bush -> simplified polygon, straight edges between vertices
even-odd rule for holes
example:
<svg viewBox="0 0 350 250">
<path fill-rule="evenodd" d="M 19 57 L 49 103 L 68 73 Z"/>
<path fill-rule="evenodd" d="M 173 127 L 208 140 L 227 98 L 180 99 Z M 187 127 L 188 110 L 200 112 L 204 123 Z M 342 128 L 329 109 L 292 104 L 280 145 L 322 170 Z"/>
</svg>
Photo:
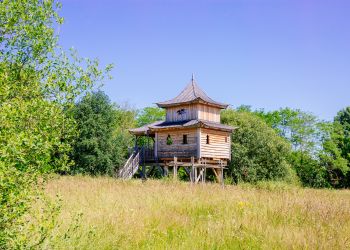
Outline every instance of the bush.
<svg viewBox="0 0 350 250">
<path fill-rule="evenodd" d="M 130 145 L 131 137 L 127 132 L 127 127 L 131 127 L 130 122 L 133 122 L 133 115 L 131 111 L 123 110 L 115 106 L 103 92 L 100 91 L 86 96 L 76 104 L 73 110 L 73 114 L 76 121 L 79 134 L 74 144 L 73 158 L 75 162 L 75 166 L 71 169 L 75 173 L 86 173 L 94 175 L 111 175 L 115 174 L 115 170 L 124 162 L 128 152 L 128 145 Z M 132 119 L 127 118 L 132 115 Z"/>
<path fill-rule="evenodd" d="M 227 110 L 222 113 L 222 123 L 237 127 L 232 136 L 232 159 L 229 167 L 231 175 L 236 182 L 244 181 L 249 182 L 253 182 L 271 180 L 286 180 L 291 178 L 291 170 L 289 165 L 286 160 L 290 152 L 290 146 L 283 138 L 279 137 L 273 129 L 268 126 L 265 122 L 255 115 L 244 111 L 242 112 L 237 112 L 233 110 Z"/>
<path fill-rule="evenodd" d="M 320 165 L 317 159 L 313 159 L 310 155 L 299 151 L 295 151 L 290 155 L 289 160 L 296 172 L 302 184 L 309 187 L 320 188 L 331 187 L 327 179 L 327 175 L 328 175 L 327 171 L 325 167 Z"/>
</svg>

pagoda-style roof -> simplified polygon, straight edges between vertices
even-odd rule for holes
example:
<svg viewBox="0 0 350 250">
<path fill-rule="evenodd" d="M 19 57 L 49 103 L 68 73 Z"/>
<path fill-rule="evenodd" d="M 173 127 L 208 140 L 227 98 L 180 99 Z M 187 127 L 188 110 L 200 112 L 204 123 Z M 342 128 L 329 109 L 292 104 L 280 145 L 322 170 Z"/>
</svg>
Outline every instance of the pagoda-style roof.
<svg viewBox="0 0 350 250">
<path fill-rule="evenodd" d="M 152 135 L 156 131 L 172 129 L 179 129 L 196 128 L 200 127 L 202 128 L 206 128 L 223 131 L 232 132 L 237 127 L 232 127 L 224 124 L 202 120 L 186 120 L 188 121 L 169 122 L 163 121 L 159 121 L 149 124 L 143 126 L 143 127 L 132 129 L 129 130 L 130 133 L 136 135 Z"/>
<path fill-rule="evenodd" d="M 192 80 L 178 96 L 170 100 L 156 103 L 159 107 L 164 108 L 186 104 L 197 103 L 202 103 L 224 109 L 228 107 L 228 104 L 226 104 L 215 101 L 208 96 L 197 84 L 192 75 Z"/>
</svg>

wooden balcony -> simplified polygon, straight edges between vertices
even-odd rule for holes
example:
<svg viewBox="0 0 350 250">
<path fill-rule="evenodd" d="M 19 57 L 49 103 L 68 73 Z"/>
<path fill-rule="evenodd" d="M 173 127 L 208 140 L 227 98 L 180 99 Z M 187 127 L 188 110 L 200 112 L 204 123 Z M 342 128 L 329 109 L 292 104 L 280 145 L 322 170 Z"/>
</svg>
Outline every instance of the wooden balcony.
<svg viewBox="0 0 350 250">
<path fill-rule="evenodd" d="M 140 163 L 147 163 L 151 162 L 151 163 L 156 161 L 154 151 L 154 147 L 152 146 L 144 146 L 142 147 L 137 147 L 135 151 L 139 152 L 140 154 Z"/>
</svg>

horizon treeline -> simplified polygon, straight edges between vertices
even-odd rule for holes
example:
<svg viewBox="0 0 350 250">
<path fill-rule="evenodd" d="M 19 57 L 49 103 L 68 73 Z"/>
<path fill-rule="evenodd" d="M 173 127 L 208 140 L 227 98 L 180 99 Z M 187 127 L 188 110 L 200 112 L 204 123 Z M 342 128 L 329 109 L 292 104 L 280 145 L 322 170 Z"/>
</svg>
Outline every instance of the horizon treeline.
<svg viewBox="0 0 350 250">
<path fill-rule="evenodd" d="M 274 180 L 300 183 L 304 186 L 319 188 L 350 188 L 349 164 L 350 156 L 349 130 L 350 112 L 349 106 L 339 111 L 333 122 L 322 121 L 312 114 L 298 109 L 282 108 L 276 111 L 252 110 L 250 106 L 242 105 L 235 109 L 229 109 L 222 111 L 222 123 L 238 127 L 232 134 L 232 160 L 225 177 L 232 183 L 265 181 Z M 139 110 L 123 107 L 113 103 L 105 93 L 98 91 L 87 96 L 77 103 L 73 109 L 80 134 L 72 147 L 74 148 L 72 156 L 75 162 L 70 173 L 81 173 L 97 175 L 114 175 L 116 170 L 123 166 L 134 143 L 134 138 L 128 133 L 128 129 L 165 119 L 165 110 L 157 107 L 149 107 Z"/>
</svg>

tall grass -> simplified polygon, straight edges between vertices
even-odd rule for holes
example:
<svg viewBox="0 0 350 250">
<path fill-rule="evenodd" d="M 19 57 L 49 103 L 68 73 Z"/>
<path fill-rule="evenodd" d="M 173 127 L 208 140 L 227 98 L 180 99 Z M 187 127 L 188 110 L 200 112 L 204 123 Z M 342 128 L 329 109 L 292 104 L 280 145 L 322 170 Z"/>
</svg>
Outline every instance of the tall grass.
<svg viewBox="0 0 350 250">
<path fill-rule="evenodd" d="M 217 184 L 193 185 L 187 183 L 149 180 L 144 183 L 138 180 L 122 181 L 110 178 L 72 177 L 62 177 L 50 182 L 46 190 L 52 197 L 58 192 L 62 198 L 62 212 L 60 216 L 61 226 L 55 231 L 55 249 L 238 249 L 345 249 L 350 248 L 350 191 L 320 190 L 306 189 L 290 186 L 282 188 L 267 185 L 251 186 L 227 186 L 223 188 Z"/>
</svg>

